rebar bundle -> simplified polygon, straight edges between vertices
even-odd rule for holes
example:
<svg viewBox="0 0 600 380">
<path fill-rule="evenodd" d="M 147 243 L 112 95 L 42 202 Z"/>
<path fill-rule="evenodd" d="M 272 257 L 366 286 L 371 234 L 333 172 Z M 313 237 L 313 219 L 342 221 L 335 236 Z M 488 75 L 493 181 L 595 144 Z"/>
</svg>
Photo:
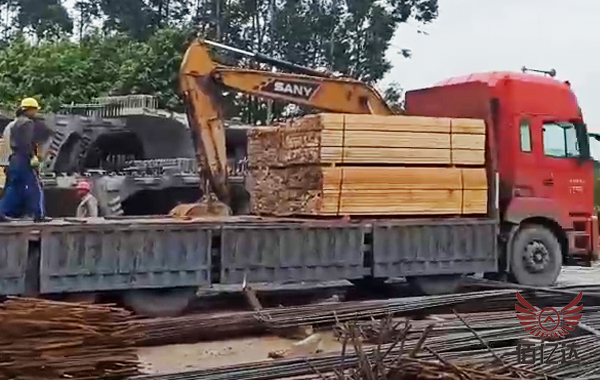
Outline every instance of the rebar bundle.
<svg viewBox="0 0 600 380">
<path fill-rule="evenodd" d="M 0 306 L 0 379 L 57 379 L 61 378 L 82 379 L 121 379 L 138 373 L 138 360 L 133 344 L 135 337 L 128 328 L 129 313 L 124 310 L 111 307 L 46 301 L 38 299 L 11 298 Z"/>
<path fill-rule="evenodd" d="M 503 312 L 439 315 L 420 320 L 411 320 L 407 318 L 394 318 L 390 315 L 378 320 L 348 322 L 337 325 L 338 336 L 345 344 L 341 352 L 289 359 L 262 362 L 205 370 L 163 375 L 141 376 L 138 380 L 264 380 L 300 377 L 324 380 L 351 380 L 428 379 L 440 378 L 451 379 L 486 379 L 501 380 L 514 378 L 531 379 L 577 379 L 600 378 L 600 364 L 597 360 L 600 350 L 600 338 L 592 331 L 600 328 L 600 314 L 597 307 L 584 308 L 581 326 L 565 339 L 558 341 L 566 346 L 575 344 L 578 354 L 578 363 L 551 364 L 541 360 L 528 364 L 521 361 L 517 347 L 521 343 L 540 344 L 544 342 L 532 340 L 512 311 Z M 544 360 L 548 359 L 548 352 Z"/>
</svg>

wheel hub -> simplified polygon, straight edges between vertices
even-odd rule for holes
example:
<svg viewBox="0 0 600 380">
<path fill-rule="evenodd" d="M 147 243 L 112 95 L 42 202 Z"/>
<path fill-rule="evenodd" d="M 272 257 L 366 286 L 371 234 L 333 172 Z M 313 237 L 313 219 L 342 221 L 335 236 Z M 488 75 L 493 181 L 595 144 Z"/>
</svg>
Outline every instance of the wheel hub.
<svg viewBox="0 0 600 380">
<path fill-rule="evenodd" d="M 542 243 L 538 241 L 533 241 L 526 246 L 524 258 L 526 266 L 529 272 L 534 273 L 538 272 L 542 272 L 550 262 L 550 254 L 546 246 Z"/>
</svg>

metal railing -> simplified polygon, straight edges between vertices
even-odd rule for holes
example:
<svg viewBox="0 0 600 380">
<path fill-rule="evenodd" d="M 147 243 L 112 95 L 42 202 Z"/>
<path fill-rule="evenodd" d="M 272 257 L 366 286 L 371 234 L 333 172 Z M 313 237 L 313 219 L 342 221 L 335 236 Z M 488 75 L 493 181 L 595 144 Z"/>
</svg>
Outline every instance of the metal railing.
<svg viewBox="0 0 600 380">
<path fill-rule="evenodd" d="M 121 117 L 131 115 L 137 115 L 147 111 L 158 111 L 158 100 L 155 96 L 149 95 L 127 95 L 123 96 L 115 96 L 94 98 L 91 103 L 83 104 L 71 104 L 61 105 L 60 114 L 75 114 L 90 117 L 98 117 L 102 118 Z"/>
</svg>

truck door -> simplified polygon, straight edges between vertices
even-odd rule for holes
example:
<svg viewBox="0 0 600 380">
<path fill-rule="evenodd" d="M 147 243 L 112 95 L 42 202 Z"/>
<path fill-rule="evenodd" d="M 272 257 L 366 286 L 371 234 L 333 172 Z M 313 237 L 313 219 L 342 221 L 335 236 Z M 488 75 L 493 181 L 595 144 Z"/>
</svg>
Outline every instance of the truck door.
<svg viewBox="0 0 600 380">
<path fill-rule="evenodd" d="M 542 196 L 552 198 L 560 208 L 563 215 L 589 214 L 592 209 L 593 195 L 593 171 L 590 167 L 591 161 L 585 158 L 589 156 L 587 143 L 582 141 L 582 136 L 585 132 L 585 126 L 581 124 L 576 124 L 569 121 L 563 121 L 540 118 L 542 138 L 542 149 L 538 153 L 537 158 L 539 173 L 536 177 L 539 182 Z"/>
<path fill-rule="evenodd" d="M 521 115 L 517 117 L 516 122 L 519 127 L 519 140 L 520 148 L 514 164 L 515 172 L 514 195 L 521 197 L 541 197 L 546 198 L 552 196 L 547 193 L 548 189 L 540 185 L 543 180 L 543 175 L 538 169 L 541 149 L 533 149 L 541 146 L 541 135 L 532 132 L 541 130 L 534 122 L 534 118 L 528 115 Z"/>
</svg>

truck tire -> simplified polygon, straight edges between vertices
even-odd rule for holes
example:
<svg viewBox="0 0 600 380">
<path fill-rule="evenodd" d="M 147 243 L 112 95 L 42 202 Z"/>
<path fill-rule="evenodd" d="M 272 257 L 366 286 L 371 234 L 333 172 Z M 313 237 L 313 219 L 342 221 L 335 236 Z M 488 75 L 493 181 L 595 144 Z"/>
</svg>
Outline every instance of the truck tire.
<svg viewBox="0 0 600 380">
<path fill-rule="evenodd" d="M 413 290 L 414 291 L 426 295 L 439 295 L 455 293 L 460 285 L 462 279 L 462 275 L 440 275 L 436 276 L 423 276 L 407 277 L 407 281 Z"/>
<path fill-rule="evenodd" d="M 139 315 L 150 317 L 173 317 L 181 315 L 195 296 L 196 288 L 171 288 L 169 289 L 138 289 L 125 292 L 123 296 L 123 301 L 125 305 Z"/>
<path fill-rule="evenodd" d="M 562 258 L 561 247 L 557 238 L 550 230 L 542 226 L 529 225 L 522 228 L 515 237 L 509 253 L 510 267 L 510 273 L 512 280 L 522 285 L 535 286 L 549 286 L 554 284 L 560 273 L 562 262 Z"/>
</svg>

